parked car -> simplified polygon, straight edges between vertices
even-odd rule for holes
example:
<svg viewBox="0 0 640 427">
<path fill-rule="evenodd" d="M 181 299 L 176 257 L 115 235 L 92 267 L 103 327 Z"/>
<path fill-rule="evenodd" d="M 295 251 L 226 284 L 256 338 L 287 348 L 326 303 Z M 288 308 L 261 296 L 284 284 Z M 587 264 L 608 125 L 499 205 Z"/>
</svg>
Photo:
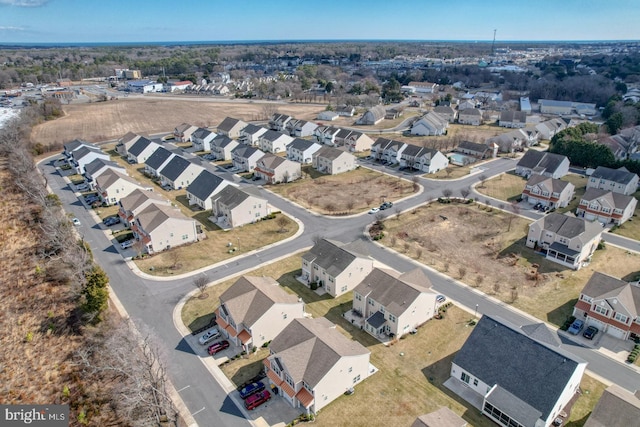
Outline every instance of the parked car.
<svg viewBox="0 0 640 427">
<path fill-rule="evenodd" d="M 436 301 L 441 304 L 445 302 L 446 301 L 446 297 L 443 295 L 437 295 L 436 297 Z"/>
<path fill-rule="evenodd" d="M 598 328 L 597 328 L 593 326 L 588 326 L 586 330 L 583 333 L 583 337 L 587 338 L 587 339 L 591 340 L 595 337 L 598 332 Z"/>
<path fill-rule="evenodd" d="M 207 344 L 208 342 L 212 341 L 217 338 L 220 337 L 220 333 L 217 327 L 215 327 L 209 330 L 199 338 L 199 343 L 203 345 Z"/>
<path fill-rule="evenodd" d="M 584 325 L 584 321 L 580 320 L 581 319 L 576 319 L 570 326 L 568 329 L 569 334 L 577 335 L 582 329 Z"/>
<path fill-rule="evenodd" d="M 379 209 L 382 210 L 388 209 L 392 207 L 393 205 L 393 203 L 388 201 L 381 204 Z"/>
<path fill-rule="evenodd" d="M 96 202 L 97 201 L 99 201 L 99 197 L 95 195 L 87 195 L 89 196 L 85 196 L 85 202 L 90 205 Z"/>
<path fill-rule="evenodd" d="M 81 224 L 80 220 L 79 219 L 74 217 L 72 220 L 73 225 L 76 226 L 80 226 Z"/>
<path fill-rule="evenodd" d="M 370 214 L 374 214 L 378 212 L 379 212 L 380 209 L 375 207 L 373 208 L 371 208 L 368 213 Z"/>
<path fill-rule="evenodd" d="M 89 187 L 86 183 L 80 183 L 75 186 L 76 191 L 80 192 L 85 191 L 86 191 L 90 188 Z"/>
<path fill-rule="evenodd" d="M 246 409 L 250 410 L 254 409 L 259 406 L 271 399 L 271 394 L 266 390 L 263 391 L 256 394 L 252 395 L 245 400 L 245 405 Z"/>
<path fill-rule="evenodd" d="M 226 340 L 222 340 L 222 341 L 217 342 L 208 347 L 207 351 L 209 355 L 213 355 L 229 347 L 230 343 Z"/>
<path fill-rule="evenodd" d="M 133 239 L 129 240 L 121 242 L 121 247 L 122 249 L 126 249 L 131 247 L 134 245 L 135 241 L 136 240 Z"/>
<path fill-rule="evenodd" d="M 111 226 L 120 223 L 121 221 L 119 216 L 110 216 L 112 217 L 108 217 L 103 220 L 104 225 L 109 226 Z"/>
<path fill-rule="evenodd" d="M 242 399 L 246 399 L 250 396 L 263 390 L 264 390 L 265 386 L 263 382 L 259 381 L 260 382 L 255 382 L 250 384 L 246 386 L 240 390 L 240 396 Z"/>
</svg>

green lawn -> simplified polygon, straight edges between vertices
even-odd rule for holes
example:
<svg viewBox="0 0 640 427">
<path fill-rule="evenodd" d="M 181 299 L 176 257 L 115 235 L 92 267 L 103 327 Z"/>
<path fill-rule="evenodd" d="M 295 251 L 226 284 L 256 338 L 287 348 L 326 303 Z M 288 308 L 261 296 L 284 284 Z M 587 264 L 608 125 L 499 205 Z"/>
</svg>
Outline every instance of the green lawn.
<svg viewBox="0 0 640 427">
<path fill-rule="evenodd" d="M 640 241 L 640 202 L 636 208 L 633 217 L 620 226 L 613 229 L 612 232 L 628 238 Z M 633 194 L 636 199 L 640 200 L 640 190 Z"/>
</svg>

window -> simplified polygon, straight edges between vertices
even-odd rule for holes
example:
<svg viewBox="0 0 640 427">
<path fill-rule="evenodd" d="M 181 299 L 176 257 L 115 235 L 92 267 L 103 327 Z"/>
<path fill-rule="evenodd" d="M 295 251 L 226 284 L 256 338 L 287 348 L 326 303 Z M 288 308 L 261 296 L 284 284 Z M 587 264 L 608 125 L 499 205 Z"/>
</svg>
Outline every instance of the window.
<svg viewBox="0 0 640 427">
<path fill-rule="evenodd" d="M 285 374 L 285 380 L 290 386 L 294 388 L 294 383 L 291 377 L 287 374 Z"/>
<path fill-rule="evenodd" d="M 354 384 L 358 382 L 358 380 L 359 382 L 361 377 L 360 375 L 356 375 L 358 376 L 354 377 L 353 382 Z"/>
<path fill-rule="evenodd" d="M 351 373 L 352 371 L 352 367 L 349 367 L 348 372 Z"/>
<path fill-rule="evenodd" d="M 596 312 L 606 316 L 608 314 L 608 310 L 606 308 L 599 306 L 595 306 L 594 311 L 596 311 Z"/>
<path fill-rule="evenodd" d="M 468 384 L 470 380 L 470 376 L 465 372 L 464 371 L 461 375 L 461 380 L 466 383 Z"/>
<path fill-rule="evenodd" d="M 174 234 L 172 233 L 170 233 L 170 237 L 174 237 Z"/>
<path fill-rule="evenodd" d="M 375 304 L 374 300 L 370 298 L 368 300 L 369 305 L 374 306 Z"/>
<path fill-rule="evenodd" d="M 355 299 L 359 301 L 362 301 L 362 296 L 360 294 L 356 293 L 355 294 Z"/>
<path fill-rule="evenodd" d="M 628 317 L 620 313 L 616 313 L 614 319 L 622 323 L 627 323 Z"/>
<path fill-rule="evenodd" d="M 379 311 L 383 313 L 385 312 L 384 307 L 385 306 L 380 306 Z"/>
<path fill-rule="evenodd" d="M 478 379 L 474 379 L 473 381 L 473 385 L 476 386 L 478 385 Z"/>
<path fill-rule="evenodd" d="M 580 298 L 582 300 L 586 302 L 591 303 L 593 299 L 590 297 L 582 294 Z"/>
<path fill-rule="evenodd" d="M 341 288 L 341 292 L 345 292 L 347 291 L 347 287 L 346 285 Z"/>
<path fill-rule="evenodd" d="M 396 317 L 394 315 L 390 314 L 389 316 L 389 320 L 391 320 L 391 322 L 395 323 L 396 321 Z"/>
<path fill-rule="evenodd" d="M 189 238 L 188 234 L 184 234 L 186 235 L 182 235 L 182 240 L 187 240 Z"/>
<path fill-rule="evenodd" d="M 283 313 L 283 319 L 287 319 L 287 314 L 285 313 Z"/>
</svg>

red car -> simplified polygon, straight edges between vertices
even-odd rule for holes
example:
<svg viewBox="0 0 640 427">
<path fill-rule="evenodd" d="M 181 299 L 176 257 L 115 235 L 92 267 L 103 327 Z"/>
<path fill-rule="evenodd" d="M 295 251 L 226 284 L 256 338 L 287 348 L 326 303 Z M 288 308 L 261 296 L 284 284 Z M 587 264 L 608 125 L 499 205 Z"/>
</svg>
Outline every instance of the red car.
<svg viewBox="0 0 640 427">
<path fill-rule="evenodd" d="M 217 342 L 208 347 L 208 352 L 211 356 L 229 347 L 229 343 L 226 339 L 221 341 Z"/>
<path fill-rule="evenodd" d="M 250 410 L 254 409 L 259 406 L 271 399 L 271 395 L 268 390 L 264 390 L 264 391 L 254 394 L 248 397 L 245 401 L 245 405 L 246 409 Z"/>
</svg>

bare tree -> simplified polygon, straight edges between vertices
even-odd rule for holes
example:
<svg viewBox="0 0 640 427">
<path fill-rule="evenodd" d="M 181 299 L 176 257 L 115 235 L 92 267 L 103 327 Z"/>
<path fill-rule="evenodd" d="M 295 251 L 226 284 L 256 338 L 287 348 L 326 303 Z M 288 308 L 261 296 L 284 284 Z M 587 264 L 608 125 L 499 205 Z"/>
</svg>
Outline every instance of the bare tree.
<svg viewBox="0 0 640 427">
<path fill-rule="evenodd" d="M 470 189 L 469 187 L 465 187 L 460 190 L 460 194 L 462 195 L 463 199 L 467 200 L 466 199 L 470 193 Z"/>
<path fill-rule="evenodd" d="M 485 182 L 486 182 L 488 178 L 486 174 L 481 174 L 479 177 L 480 183 L 481 183 L 480 187 L 483 188 L 485 187 Z"/>
<path fill-rule="evenodd" d="M 396 219 L 399 220 L 401 215 L 402 209 L 401 211 L 400 207 L 396 206 L 395 209 Z"/>
<path fill-rule="evenodd" d="M 289 221 L 285 216 L 281 215 L 280 215 L 277 220 L 276 222 L 279 227 L 279 232 L 282 233 L 286 232 L 287 231 L 286 227 L 289 223 Z"/>
<path fill-rule="evenodd" d="M 206 274 L 202 274 L 193 279 L 193 284 L 200 292 L 200 298 L 204 299 L 205 298 L 207 297 L 206 291 L 209 280 L 208 276 Z"/>
<path fill-rule="evenodd" d="M 263 103 L 261 110 L 263 117 L 264 121 L 270 119 L 273 115 L 278 113 L 278 107 L 276 104 L 272 103 L 265 103 L 264 105 Z"/>
<path fill-rule="evenodd" d="M 452 194 L 452 190 L 448 188 L 444 188 L 442 191 L 442 194 L 444 198 L 448 199 L 450 198 Z"/>
<path fill-rule="evenodd" d="M 465 266 L 460 266 L 458 270 L 460 279 L 464 278 L 464 275 L 465 277 L 467 271 Z"/>
</svg>

